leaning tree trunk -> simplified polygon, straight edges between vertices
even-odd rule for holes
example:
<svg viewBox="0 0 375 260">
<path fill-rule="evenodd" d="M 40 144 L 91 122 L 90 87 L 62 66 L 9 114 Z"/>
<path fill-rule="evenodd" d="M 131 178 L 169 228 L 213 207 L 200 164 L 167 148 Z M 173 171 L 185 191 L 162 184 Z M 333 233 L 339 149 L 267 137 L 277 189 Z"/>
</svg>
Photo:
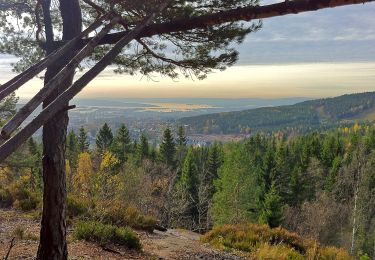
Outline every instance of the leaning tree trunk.
<svg viewBox="0 0 375 260">
<path fill-rule="evenodd" d="M 66 214 L 66 186 L 65 163 L 65 154 L 66 136 L 68 121 L 68 115 L 67 110 L 60 112 L 52 119 L 43 126 L 43 176 L 44 186 L 43 209 L 40 238 L 40 242 L 38 252 L 37 259 L 49 260 L 54 259 L 58 260 L 67 259 L 66 224 L 65 216 Z M 78 0 L 60 0 L 60 10 L 63 21 L 63 39 L 68 40 L 73 38 L 81 32 L 82 26 L 82 22 L 81 11 Z M 64 57 L 58 64 L 48 67 L 45 77 L 45 84 L 50 81 L 69 60 L 75 54 L 73 50 L 71 54 Z M 72 73 L 69 78 L 62 83 L 57 90 L 48 97 L 44 102 L 43 106 L 45 107 L 56 98 L 58 94 L 65 90 L 72 82 L 74 74 Z M 54 46 L 49 44 L 47 39 L 47 48 L 49 53 L 53 51 L 49 46 Z M 45 20 L 48 15 L 48 11 L 45 15 Z"/>
</svg>

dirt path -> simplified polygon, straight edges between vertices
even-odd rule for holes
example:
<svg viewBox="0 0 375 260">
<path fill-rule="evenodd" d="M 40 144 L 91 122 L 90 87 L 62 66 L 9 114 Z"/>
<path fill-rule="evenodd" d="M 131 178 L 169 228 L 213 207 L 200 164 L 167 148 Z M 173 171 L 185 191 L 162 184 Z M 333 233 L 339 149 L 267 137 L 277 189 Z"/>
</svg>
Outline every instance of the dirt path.
<svg viewBox="0 0 375 260">
<path fill-rule="evenodd" d="M 69 231 L 68 240 L 69 259 L 73 260 L 94 259 L 113 260 L 122 259 L 163 259 L 167 260 L 172 259 L 191 260 L 189 259 L 226 260 L 235 260 L 244 258 L 217 251 L 208 246 L 199 242 L 200 235 L 189 231 L 181 230 L 169 230 L 166 232 L 161 232 L 157 231 L 153 234 L 143 233 L 139 233 L 143 248 L 142 252 L 135 252 L 122 247 L 103 248 L 95 244 L 83 241 L 77 241 L 72 238 L 71 231 Z M 11 250 L 10 259 L 34 259 L 37 252 L 40 226 L 39 222 L 32 217 L 12 210 L 0 210 L 0 260 L 6 255 L 12 238 L 16 237 L 14 248 Z"/>
</svg>

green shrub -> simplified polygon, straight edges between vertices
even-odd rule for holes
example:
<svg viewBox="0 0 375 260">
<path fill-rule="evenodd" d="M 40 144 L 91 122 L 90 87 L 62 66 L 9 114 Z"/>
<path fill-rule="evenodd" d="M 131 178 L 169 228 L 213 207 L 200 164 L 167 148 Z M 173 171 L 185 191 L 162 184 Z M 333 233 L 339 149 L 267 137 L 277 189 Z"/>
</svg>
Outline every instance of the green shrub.
<svg viewBox="0 0 375 260">
<path fill-rule="evenodd" d="M 108 203 L 102 203 L 97 206 L 95 215 L 98 217 L 95 217 L 103 222 L 110 224 L 121 226 L 129 226 L 133 228 L 138 230 L 142 230 L 150 232 L 154 232 L 153 231 L 157 223 L 157 221 L 154 217 L 142 214 L 140 211 L 135 208 L 131 207 L 125 207 L 118 202 L 112 202 Z"/>
<path fill-rule="evenodd" d="M 0 189 L 0 208 L 7 208 L 11 207 L 13 203 L 13 199 L 8 189 Z"/>
<path fill-rule="evenodd" d="M 68 195 L 67 200 L 67 216 L 71 218 L 85 215 L 89 212 L 90 204 L 91 203 L 87 200 L 70 195 Z"/>
<path fill-rule="evenodd" d="M 20 200 L 16 200 L 13 204 L 13 206 L 24 211 L 30 211 L 38 208 L 40 201 L 39 196 L 33 193 L 29 193 L 27 198 L 24 198 Z"/>
<path fill-rule="evenodd" d="M 12 206 L 18 209 L 25 211 L 30 211 L 36 209 L 37 209 L 40 204 L 41 200 L 39 195 L 37 193 L 30 191 L 22 181 L 20 181 L 12 184 L 6 192 L 7 199 L 9 203 L 12 202 L 12 204 L 7 206 Z"/>
<path fill-rule="evenodd" d="M 74 232 L 74 236 L 78 239 L 83 239 L 89 241 L 98 243 L 102 245 L 113 243 L 120 245 L 126 246 L 133 249 L 140 249 L 141 245 L 139 239 L 135 233 L 131 229 L 122 227 L 120 229 L 119 227 L 94 221 L 86 222 L 81 221 L 77 223 Z"/>
</svg>

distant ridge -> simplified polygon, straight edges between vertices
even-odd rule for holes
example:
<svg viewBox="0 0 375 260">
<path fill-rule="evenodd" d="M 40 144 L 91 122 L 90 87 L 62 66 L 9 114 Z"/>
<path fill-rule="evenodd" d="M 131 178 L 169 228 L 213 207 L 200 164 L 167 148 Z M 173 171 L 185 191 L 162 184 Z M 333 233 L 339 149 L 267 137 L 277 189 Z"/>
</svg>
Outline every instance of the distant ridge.
<svg viewBox="0 0 375 260">
<path fill-rule="evenodd" d="M 188 126 L 190 133 L 209 134 L 242 134 L 262 131 L 267 132 L 283 130 L 288 130 L 302 132 L 307 132 L 313 130 L 330 128 L 342 124 L 349 124 L 359 120 L 370 121 L 375 120 L 375 91 L 355 94 L 348 94 L 337 97 L 305 101 L 293 105 L 259 108 L 234 112 L 217 113 L 183 118 L 178 122 Z"/>
</svg>

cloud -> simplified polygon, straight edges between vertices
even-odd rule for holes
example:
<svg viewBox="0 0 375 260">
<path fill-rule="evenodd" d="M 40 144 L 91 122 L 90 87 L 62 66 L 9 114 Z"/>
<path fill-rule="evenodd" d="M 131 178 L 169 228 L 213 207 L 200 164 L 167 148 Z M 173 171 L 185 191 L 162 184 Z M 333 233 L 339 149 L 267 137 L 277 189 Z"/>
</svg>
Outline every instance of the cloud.
<svg viewBox="0 0 375 260">
<path fill-rule="evenodd" d="M 352 61 L 375 60 L 375 52 L 373 46 L 375 46 L 375 3 L 369 3 L 369 4 L 340 7 L 298 14 L 272 18 L 263 20 L 263 28 L 258 32 L 252 34 L 247 37 L 243 45 L 238 46 L 241 55 L 240 64 L 287 62 Z"/>
</svg>

